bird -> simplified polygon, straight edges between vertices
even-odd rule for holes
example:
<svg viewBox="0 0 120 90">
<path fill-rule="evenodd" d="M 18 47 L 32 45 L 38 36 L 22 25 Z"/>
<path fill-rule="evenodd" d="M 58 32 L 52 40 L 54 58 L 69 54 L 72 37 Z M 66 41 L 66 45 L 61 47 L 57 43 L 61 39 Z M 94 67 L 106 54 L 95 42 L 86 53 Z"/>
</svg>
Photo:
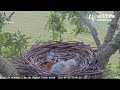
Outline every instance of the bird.
<svg viewBox="0 0 120 90">
<path fill-rule="evenodd" d="M 65 65 L 63 71 L 63 73 L 69 72 L 74 69 L 77 65 L 76 61 L 74 60 L 76 59 L 69 59 L 71 60 L 67 60 L 64 65 Z"/>
<path fill-rule="evenodd" d="M 63 69 L 65 65 L 64 66 L 65 61 L 60 61 L 58 62 L 52 66 L 51 70 L 50 71 L 51 73 L 59 75 L 60 74 L 62 74 Z"/>
<path fill-rule="evenodd" d="M 69 59 L 71 60 L 64 61 L 60 61 L 53 65 L 50 71 L 51 73 L 59 75 L 59 74 L 63 74 L 68 72 L 74 69 L 75 66 L 77 65 L 75 60 L 73 59 Z"/>
</svg>

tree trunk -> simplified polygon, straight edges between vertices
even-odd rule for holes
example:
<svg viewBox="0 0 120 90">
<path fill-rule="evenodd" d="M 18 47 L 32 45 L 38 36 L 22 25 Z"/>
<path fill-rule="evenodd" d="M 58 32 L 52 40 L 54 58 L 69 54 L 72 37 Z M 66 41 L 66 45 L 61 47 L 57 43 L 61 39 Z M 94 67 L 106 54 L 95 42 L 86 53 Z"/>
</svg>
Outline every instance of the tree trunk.
<svg viewBox="0 0 120 90">
<path fill-rule="evenodd" d="M 15 67 L 11 66 L 13 65 L 11 64 L 7 61 L 3 59 L 0 57 L 0 74 L 2 74 L 2 76 L 7 77 L 16 77 L 20 76 L 17 71 Z"/>
<path fill-rule="evenodd" d="M 105 38 L 104 42 L 101 46 L 100 49 L 101 49 L 107 46 L 108 43 L 111 42 L 115 35 L 115 31 L 116 31 L 118 27 L 119 15 L 120 12 L 118 11 L 114 11 L 115 18 L 113 18 L 109 24 L 110 24 L 109 29 L 108 27 L 108 31 Z"/>
<path fill-rule="evenodd" d="M 99 48 L 101 45 L 100 41 L 98 37 L 98 34 L 96 29 L 91 23 L 84 15 L 81 11 L 77 11 L 78 15 L 79 15 L 81 20 L 82 20 L 85 25 L 87 25 L 92 34 L 92 35 L 97 47 Z"/>
<path fill-rule="evenodd" d="M 119 48 L 120 50 L 120 31 L 113 40 L 109 43 L 108 43 L 106 47 L 99 51 L 98 52 L 98 62 L 99 66 L 102 66 L 100 67 L 105 68 L 106 64 L 108 63 L 109 59 L 111 56 L 111 55 L 115 54 L 115 53 Z"/>
<path fill-rule="evenodd" d="M 115 53 L 119 48 L 120 50 L 120 31 L 115 37 L 115 32 L 118 27 L 118 25 L 117 27 L 119 19 L 120 15 L 120 12 L 118 11 L 114 11 L 115 19 L 114 17 L 110 23 L 110 27 L 108 29 L 105 40 L 103 44 L 101 44 L 99 39 L 98 36 L 97 31 L 93 25 L 92 27 L 92 25 L 88 19 L 86 18 L 85 17 L 81 11 L 78 11 L 78 13 L 81 18 L 80 19 L 89 27 L 89 31 L 90 30 L 95 41 L 98 48 L 98 64 L 102 69 L 106 69 L 105 68 L 108 62 L 110 57 L 114 54 L 115 54 Z"/>
</svg>

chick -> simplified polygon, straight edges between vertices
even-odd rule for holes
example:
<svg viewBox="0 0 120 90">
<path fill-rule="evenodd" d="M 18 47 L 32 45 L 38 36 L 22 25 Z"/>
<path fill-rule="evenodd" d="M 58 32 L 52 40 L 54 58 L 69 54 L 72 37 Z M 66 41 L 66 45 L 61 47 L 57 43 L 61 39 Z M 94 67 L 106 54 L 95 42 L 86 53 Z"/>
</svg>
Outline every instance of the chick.
<svg viewBox="0 0 120 90">
<path fill-rule="evenodd" d="M 63 70 L 63 73 L 65 73 L 69 72 L 75 68 L 76 66 L 77 65 L 75 60 L 73 59 L 69 59 L 71 60 L 67 60 L 65 63 L 65 66 Z"/>
<path fill-rule="evenodd" d="M 63 74 L 69 72 L 75 68 L 76 66 L 77 65 L 75 60 L 73 59 L 72 59 L 65 61 L 61 61 L 53 65 L 50 71 L 52 73 L 59 75 L 59 74 Z"/>
<path fill-rule="evenodd" d="M 50 71 L 51 73 L 59 75 L 60 74 L 62 74 L 63 69 L 65 66 L 65 61 L 59 61 L 59 62 L 53 65 Z"/>
</svg>

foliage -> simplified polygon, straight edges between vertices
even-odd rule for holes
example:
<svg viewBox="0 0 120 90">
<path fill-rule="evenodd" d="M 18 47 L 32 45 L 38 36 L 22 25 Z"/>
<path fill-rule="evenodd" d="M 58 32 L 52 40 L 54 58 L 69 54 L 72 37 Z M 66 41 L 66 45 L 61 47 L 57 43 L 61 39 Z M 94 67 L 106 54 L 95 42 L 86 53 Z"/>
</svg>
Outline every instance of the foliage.
<svg viewBox="0 0 120 90">
<path fill-rule="evenodd" d="M 108 64 L 105 70 L 105 72 L 103 76 L 104 79 L 114 79 L 116 75 L 116 73 L 112 68 L 112 64 L 110 64 L 112 63 Z"/>
<path fill-rule="evenodd" d="M 108 64 L 105 71 L 104 75 L 104 79 L 120 79 L 120 60 L 118 64 L 115 68 L 116 69 L 113 69 L 112 64 Z"/>
<path fill-rule="evenodd" d="M 79 33 L 84 34 L 90 34 L 90 31 L 89 33 L 88 29 L 83 23 L 78 14 L 78 12 L 77 14 L 74 10 L 73 12 L 71 11 L 67 12 L 68 14 L 68 19 L 71 25 L 75 25 L 75 29 L 72 30 L 75 32 L 75 36 L 79 34 Z"/>
<path fill-rule="evenodd" d="M 10 58 L 14 57 L 18 57 L 27 49 L 28 41 L 27 40 L 31 38 L 25 35 L 26 34 L 21 34 L 21 33 L 18 29 L 18 33 L 11 33 L 7 32 L 3 33 L 0 33 L 0 55 L 4 57 L 5 58 L 7 58 L 12 57 Z"/>
<path fill-rule="evenodd" d="M 47 42 L 51 39 L 51 35 L 49 38 L 47 34 L 44 35 L 39 33 L 39 37 L 38 35 L 34 40 L 33 38 L 33 42 L 37 45 L 42 44 Z"/>
<path fill-rule="evenodd" d="M 120 53 L 120 47 L 118 51 L 119 51 L 119 55 Z M 120 55 L 119 58 L 120 60 Z"/>
<path fill-rule="evenodd" d="M 2 29 L 5 24 L 5 18 L 3 14 L 4 13 L 0 13 L 0 56 L 4 57 L 5 58 L 19 57 L 27 48 L 28 42 L 27 40 L 31 38 L 29 37 L 24 34 L 22 34 L 18 29 L 18 32 L 17 33 L 3 32 L 2 33 Z"/>
<path fill-rule="evenodd" d="M 116 68 L 117 68 L 116 72 L 119 79 L 120 77 L 120 59 Z"/>
<path fill-rule="evenodd" d="M 4 25 L 5 25 L 4 20 L 5 22 L 5 16 L 4 18 L 3 13 L 0 13 L 0 32 L 1 32 Z"/>
<path fill-rule="evenodd" d="M 52 30 L 53 36 L 53 40 L 57 40 L 59 37 L 59 33 L 63 33 L 67 31 L 66 30 L 64 26 L 64 22 L 63 22 L 65 18 L 66 15 L 63 14 L 63 15 L 58 14 L 60 13 L 54 12 L 51 11 L 49 16 L 48 21 L 45 27 L 45 29 Z"/>
<path fill-rule="evenodd" d="M 74 11 L 51 11 L 49 16 L 48 19 L 46 26 L 45 24 L 45 29 L 49 31 L 50 30 L 52 30 L 53 36 L 53 40 L 58 40 L 59 37 L 61 40 L 61 34 L 63 34 L 68 31 L 64 26 L 64 24 L 66 20 L 67 19 L 71 25 L 75 26 L 76 27 L 72 30 L 75 32 L 75 36 L 79 34 L 79 33 L 83 34 L 87 34 L 91 33 L 89 32 L 87 27 L 83 24 L 78 14 L 79 13 L 77 13 Z"/>
</svg>

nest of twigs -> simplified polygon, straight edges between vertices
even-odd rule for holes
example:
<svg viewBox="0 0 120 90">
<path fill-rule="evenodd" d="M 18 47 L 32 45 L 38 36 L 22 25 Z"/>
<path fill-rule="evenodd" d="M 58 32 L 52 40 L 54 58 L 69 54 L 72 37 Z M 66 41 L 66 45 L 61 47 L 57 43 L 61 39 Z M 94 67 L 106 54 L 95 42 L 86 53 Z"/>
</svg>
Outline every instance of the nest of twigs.
<svg viewBox="0 0 120 90">
<path fill-rule="evenodd" d="M 72 77 L 78 77 L 84 79 L 84 78 L 88 79 L 93 78 L 100 78 L 102 74 L 103 71 L 98 67 L 97 62 L 97 55 L 96 53 L 91 47 L 80 42 L 51 42 L 51 43 L 35 46 L 33 47 L 28 51 L 24 54 L 23 54 L 21 58 L 18 59 L 14 62 L 13 63 L 16 68 L 17 68 L 18 72 L 21 76 L 31 76 L 35 77 L 46 76 L 44 77 L 48 76 L 61 77 L 59 76 Z"/>
</svg>

